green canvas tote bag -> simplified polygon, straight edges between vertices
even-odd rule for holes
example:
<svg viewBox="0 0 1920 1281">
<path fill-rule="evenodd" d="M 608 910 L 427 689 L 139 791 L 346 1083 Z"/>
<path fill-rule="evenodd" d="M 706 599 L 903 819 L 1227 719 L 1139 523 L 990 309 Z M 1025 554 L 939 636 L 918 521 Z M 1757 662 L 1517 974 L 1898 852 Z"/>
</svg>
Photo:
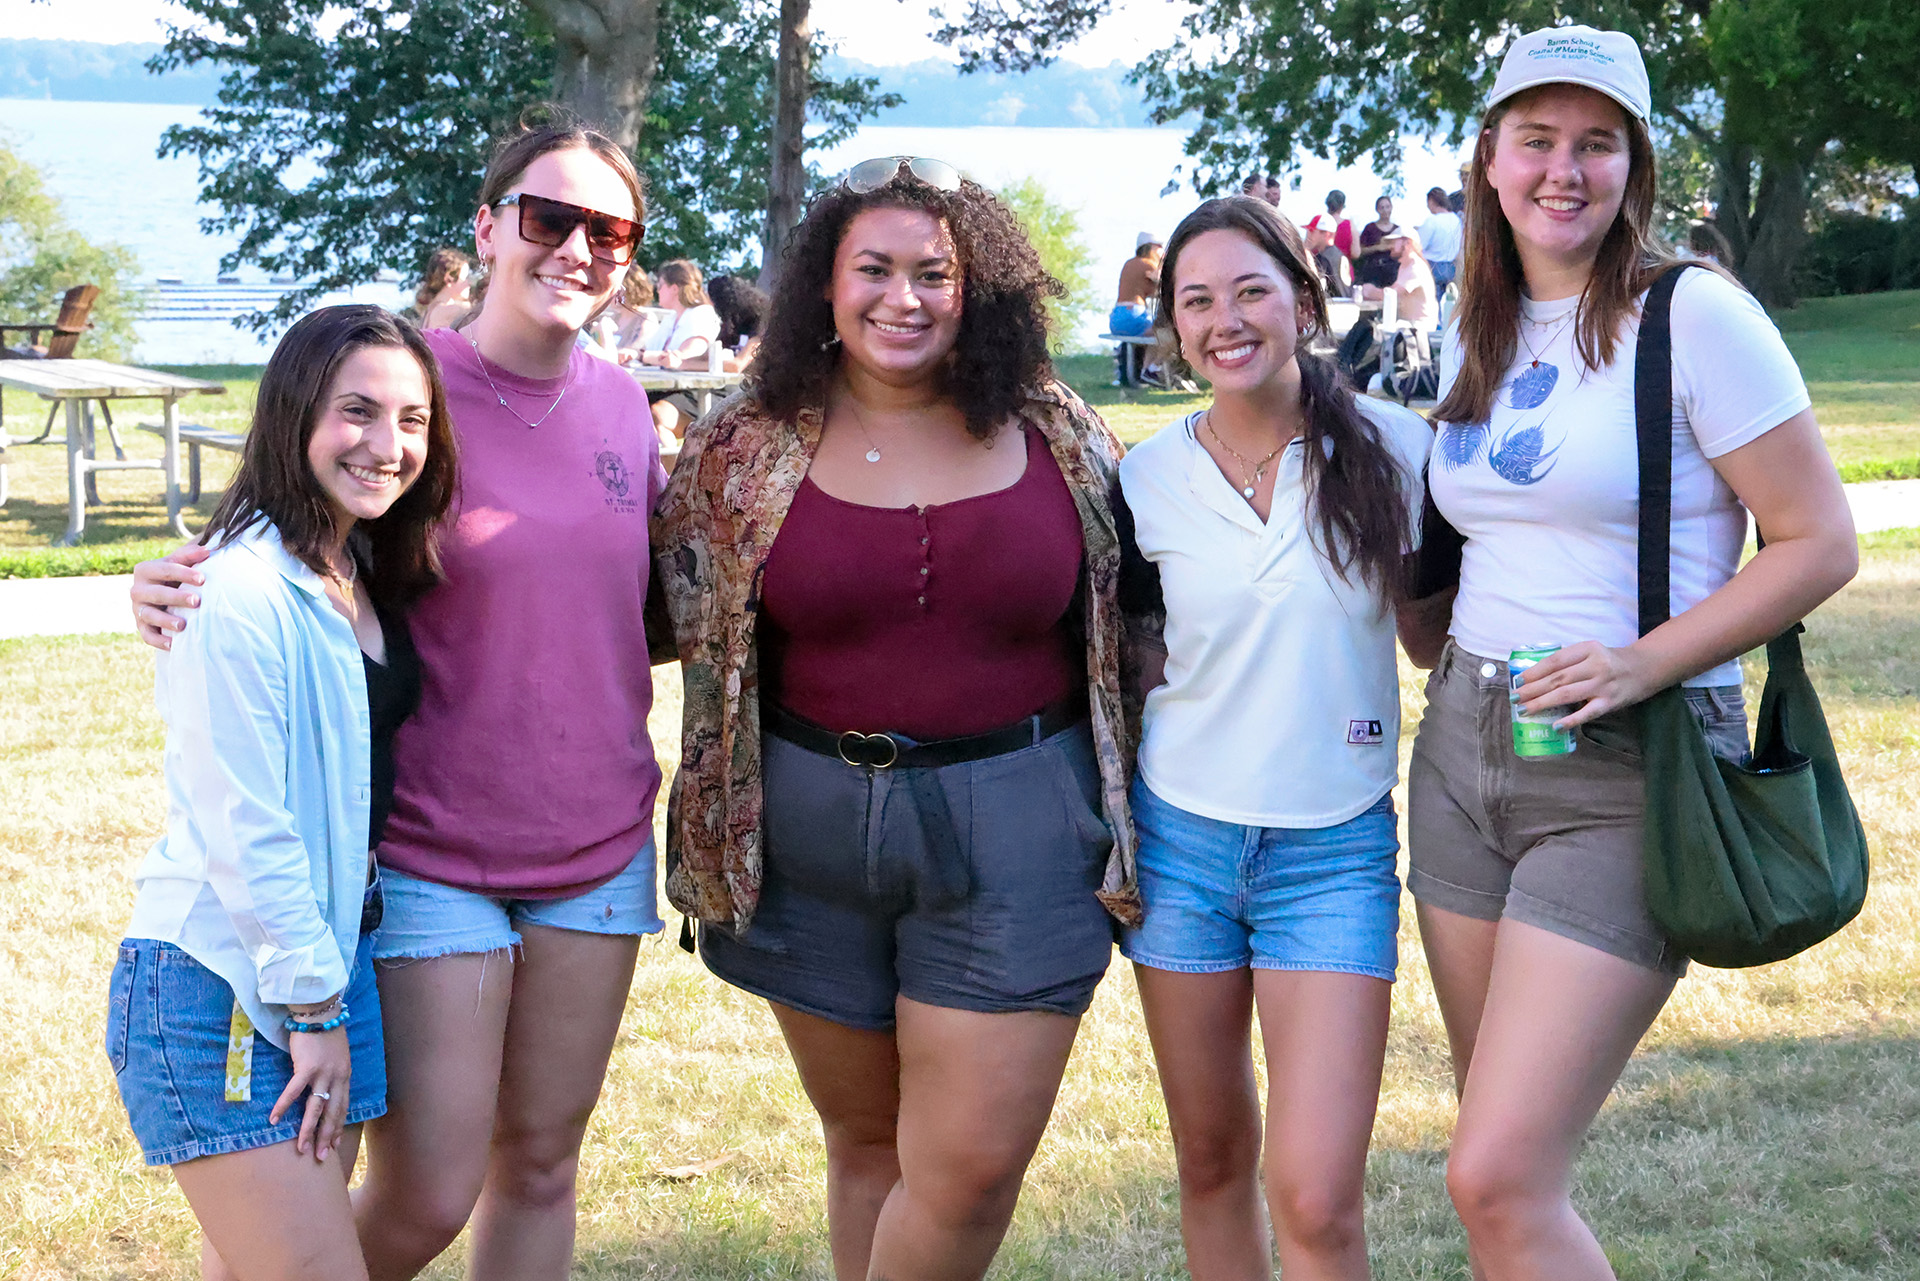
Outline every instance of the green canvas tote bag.
<svg viewBox="0 0 1920 1281">
<path fill-rule="evenodd" d="M 1831 936 L 1859 914 L 1867 891 L 1869 861 L 1865 834 L 1846 787 L 1820 702 L 1803 666 L 1798 622 L 1767 644 L 1768 668 L 1750 759 L 1739 764 L 1715 756 L 1677 686 L 1661 691 L 1642 705 L 1640 715 L 1646 785 L 1645 878 L 1651 913 L 1681 952 L 1708 966 L 1737 969 L 1785 959 Z M 1672 441 L 1671 298 L 1683 270 L 1671 270 L 1652 287 L 1643 310 L 1635 372 L 1640 488 L 1639 535 L 1639 630 L 1643 636 L 1670 616 L 1670 576 Z"/>
</svg>

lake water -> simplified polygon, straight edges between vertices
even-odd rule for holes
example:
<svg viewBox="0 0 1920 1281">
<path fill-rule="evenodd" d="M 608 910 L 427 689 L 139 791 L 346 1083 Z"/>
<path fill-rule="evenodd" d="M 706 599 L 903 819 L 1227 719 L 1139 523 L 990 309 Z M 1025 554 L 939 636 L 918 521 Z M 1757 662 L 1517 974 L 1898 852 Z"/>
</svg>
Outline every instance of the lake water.
<svg viewBox="0 0 1920 1281">
<path fill-rule="evenodd" d="M 0 136 L 42 171 L 72 221 L 94 239 L 119 241 L 138 254 L 142 278 L 211 285 L 234 238 L 202 234 L 198 221 L 210 211 L 198 203 L 197 162 L 189 157 L 160 160 L 155 153 L 164 128 L 196 121 L 199 109 L 189 106 L 0 99 Z M 968 129 L 868 126 L 843 145 L 814 156 L 830 172 L 872 155 L 915 154 L 945 158 L 990 187 L 1030 176 L 1039 179 L 1056 202 L 1077 211 L 1084 241 L 1092 253 L 1093 311 L 1074 337 L 1088 347 L 1103 329 L 1112 283 L 1142 230 L 1165 236 L 1197 201 L 1190 188 L 1159 194 L 1185 162 L 1183 130 L 974 127 Z M 224 320 L 142 320 L 138 358 L 155 363 L 263 361 L 270 346 Z M 1368 171 L 1309 160 L 1290 173 L 1300 186 L 1283 200 L 1283 210 L 1302 221 L 1319 210 L 1323 192 L 1337 185 L 1349 194 L 1349 211 L 1362 220 L 1384 185 Z M 1416 196 L 1432 185 L 1456 186 L 1459 157 L 1453 149 L 1409 145 L 1404 187 Z M 403 306 L 409 291 L 398 281 L 358 288 L 354 300 Z M 235 274 L 250 284 L 266 281 L 262 272 L 246 268 Z M 1403 221 L 1414 217 L 1402 201 Z"/>
</svg>

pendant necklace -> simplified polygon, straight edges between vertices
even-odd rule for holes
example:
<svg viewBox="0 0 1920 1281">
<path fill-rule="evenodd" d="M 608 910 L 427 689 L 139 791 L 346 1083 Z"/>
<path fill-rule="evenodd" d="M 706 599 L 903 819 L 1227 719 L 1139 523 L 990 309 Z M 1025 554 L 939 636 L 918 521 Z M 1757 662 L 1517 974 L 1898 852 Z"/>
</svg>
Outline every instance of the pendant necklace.
<svg viewBox="0 0 1920 1281">
<path fill-rule="evenodd" d="M 1202 416 L 1208 435 L 1240 465 L 1243 475 L 1251 473 L 1240 491 L 1243 497 L 1249 500 L 1254 498 L 1257 488 L 1269 464 L 1290 444 L 1291 440 L 1282 442 L 1257 463 L 1253 463 L 1225 442 L 1213 425 L 1210 409 Z"/>
<path fill-rule="evenodd" d="M 862 413 L 850 393 L 844 403 L 859 430 L 870 446 L 864 457 L 869 464 L 881 462 L 882 453 L 867 427 Z"/>
<path fill-rule="evenodd" d="M 1527 340 L 1525 331 L 1528 325 L 1539 325 L 1543 323 L 1525 319 L 1519 331 L 1518 336 L 1530 359 L 1529 368 L 1538 368 L 1541 364 L 1538 352 Z M 1578 313 L 1578 306 L 1559 320 L 1549 332 L 1542 345 L 1542 349 L 1550 348 L 1551 344 L 1565 327 Z"/>
<path fill-rule="evenodd" d="M 484 378 L 495 395 L 499 405 L 530 429 L 536 428 L 547 420 L 557 408 L 571 386 L 574 376 L 574 370 L 570 359 L 568 376 L 560 391 L 546 412 L 537 419 L 530 421 L 511 406 L 498 386 L 494 383 L 487 368 L 487 363 L 472 335 L 467 333 L 469 343 L 473 350 Z"/>
</svg>

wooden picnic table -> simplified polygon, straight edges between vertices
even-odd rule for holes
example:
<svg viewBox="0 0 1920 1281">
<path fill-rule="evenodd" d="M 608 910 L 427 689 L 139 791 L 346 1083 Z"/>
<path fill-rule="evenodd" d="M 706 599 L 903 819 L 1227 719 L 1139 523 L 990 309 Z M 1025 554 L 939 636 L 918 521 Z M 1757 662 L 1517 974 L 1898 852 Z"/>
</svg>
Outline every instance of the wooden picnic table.
<svg viewBox="0 0 1920 1281">
<path fill-rule="evenodd" d="M 169 525 L 181 537 L 191 537 L 181 513 L 183 503 L 179 483 L 179 428 L 177 401 L 186 394 L 225 394 L 224 384 L 147 369 L 91 359 L 53 359 L 45 360 L 0 360 L 0 384 L 29 391 L 65 406 L 68 465 L 69 517 L 66 531 L 54 541 L 57 546 L 77 545 L 84 529 L 85 509 L 92 475 L 100 471 L 150 469 L 164 473 Z M 92 402 L 121 399 L 160 399 L 163 403 L 163 457 L 158 460 L 95 460 Z"/>
<path fill-rule="evenodd" d="M 739 372 L 711 371 L 703 369 L 673 369 L 635 364 L 626 367 L 638 384 L 650 394 L 689 393 L 695 397 L 699 416 L 704 416 L 711 408 L 715 397 L 732 391 L 743 383 L 745 375 Z"/>
</svg>

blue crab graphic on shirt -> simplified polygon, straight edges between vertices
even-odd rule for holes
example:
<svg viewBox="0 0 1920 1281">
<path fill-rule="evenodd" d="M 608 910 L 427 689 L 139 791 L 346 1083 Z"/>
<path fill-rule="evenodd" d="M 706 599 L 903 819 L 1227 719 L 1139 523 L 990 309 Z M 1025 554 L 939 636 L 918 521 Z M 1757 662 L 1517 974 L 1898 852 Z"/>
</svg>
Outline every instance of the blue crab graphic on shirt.
<svg viewBox="0 0 1920 1281">
<path fill-rule="evenodd" d="M 1443 429 L 1435 446 L 1443 465 L 1452 471 L 1473 463 L 1486 451 L 1487 464 L 1498 476 L 1516 485 L 1534 485 L 1551 473 L 1561 442 L 1547 446 L 1544 417 L 1530 424 L 1511 426 L 1493 441 L 1490 419 L 1474 423 L 1449 423 Z M 1537 409 L 1549 398 L 1558 381 L 1558 366 L 1541 362 L 1521 369 L 1495 393 L 1512 409 L 1523 411 Z"/>
</svg>

